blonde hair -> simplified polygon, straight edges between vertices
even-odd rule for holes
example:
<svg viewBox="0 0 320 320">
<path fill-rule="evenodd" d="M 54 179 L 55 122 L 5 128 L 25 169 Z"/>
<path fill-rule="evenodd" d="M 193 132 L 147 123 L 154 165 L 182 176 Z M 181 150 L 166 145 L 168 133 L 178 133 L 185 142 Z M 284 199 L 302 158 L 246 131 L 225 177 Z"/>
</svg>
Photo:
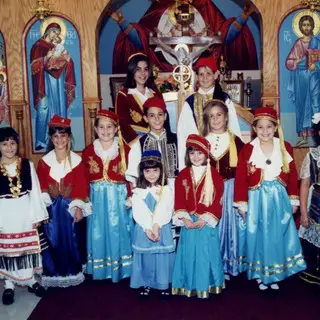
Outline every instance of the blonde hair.
<svg viewBox="0 0 320 320">
<path fill-rule="evenodd" d="M 208 101 L 205 105 L 203 113 L 203 129 L 202 136 L 206 136 L 211 132 L 210 123 L 210 112 L 212 108 L 217 107 L 221 108 L 225 114 L 227 118 L 226 129 L 227 131 L 228 125 L 228 108 L 224 102 L 220 100 L 216 99 L 211 99 L 213 100 Z"/>
</svg>

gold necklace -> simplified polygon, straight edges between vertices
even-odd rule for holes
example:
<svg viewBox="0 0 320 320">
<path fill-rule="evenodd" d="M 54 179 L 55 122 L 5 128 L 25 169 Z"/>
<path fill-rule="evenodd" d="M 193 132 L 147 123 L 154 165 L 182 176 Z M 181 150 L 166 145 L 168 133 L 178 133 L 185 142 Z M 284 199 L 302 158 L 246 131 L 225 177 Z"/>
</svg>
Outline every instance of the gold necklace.
<svg viewBox="0 0 320 320">
<path fill-rule="evenodd" d="M 16 169 L 16 173 L 14 177 L 9 176 L 8 172 L 4 165 L 0 161 L 0 170 L 2 174 L 8 178 L 9 182 L 9 187 L 10 191 L 14 198 L 18 198 L 21 192 L 22 187 L 21 183 L 20 174 L 20 170 L 21 158 L 19 158 L 17 162 Z M 17 178 L 16 185 L 14 184 L 13 179 L 15 177 Z"/>
</svg>

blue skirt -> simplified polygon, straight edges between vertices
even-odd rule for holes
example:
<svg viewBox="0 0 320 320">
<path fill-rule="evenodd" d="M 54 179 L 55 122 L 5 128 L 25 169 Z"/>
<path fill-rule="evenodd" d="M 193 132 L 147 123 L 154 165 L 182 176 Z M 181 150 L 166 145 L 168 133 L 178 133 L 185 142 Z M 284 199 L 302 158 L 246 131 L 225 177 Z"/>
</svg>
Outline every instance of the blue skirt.
<svg viewBox="0 0 320 320">
<path fill-rule="evenodd" d="M 171 228 L 171 222 L 160 229 L 160 242 L 154 242 L 149 240 L 140 225 L 136 224 L 134 233 L 133 244 L 133 262 L 130 286 L 133 288 L 137 288 L 145 286 L 160 290 L 164 290 L 168 289 L 172 279 L 172 274 L 175 255 L 174 250 L 175 250 Z"/>
<path fill-rule="evenodd" d="M 234 179 L 230 179 L 224 182 L 223 210 L 222 218 L 219 223 L 219 229 L 220 247 L 223 264 L 224 272 L 230 274 L 234 276 L 238 275 L 239 271 L 239 267 L 238 238 L 239 234 L 238 230 L 241 217 L 238 213 L 238 210 L 233 207 L 234 197 Z"/>
<path fill-rule="evenodd" d="M 84 281 L 84 276 L 82 272 L 84 261 L 84 249 L 82 244 L 85 238 L 85 219 L 83 219 L 79 222 L 75 224 L 73 219 L 68 210 L 70 200 L 59 195 L 57 198 L 52 198 L 52 205 L 48 208 L 49 216 L 49 222 L 43 226 L 46 242 L 48 243 L 48 247 L 42 252 L 43 258 L 43 266 L 42 285 L 46 287 L 67 287 L 79 284 Z"/>
<path fill-rule="evenodd" d="M 88 259 L 86 267 L 86 272 L 92 275 L 94 279 L 112 279 L 113 283 L 125 278 L 130 277 L 131 273 L 132 260 L 131 235 L 133 228 L 132 211 L 126 208 L 125 203 L 127 196 L 126 184 L 116 184 L 104 181 L 96 183 L 90 185 L 90 196 L 93 207 L 93 214 L 87 218 L 87 245 Z"/>
<path fill-rule="evenodd" d="M 199 298 L 208 298 L 210 293 L 220 294 L 224 286 L 224 275 L 221 256 L 220 252 L 218 228 L 212 228 L 207 225 L 200 229 L 191 229 L 189 230 L 184 227 L 181 228 L 181 233 L 177 251 L 173 274 L 172 285 L 172 295 L 184 295 L 188 297 L 195 296 Z M 197 221 L 197 217 L 192 216 L 193 221 Z"/>
<path fill-rule="evenodd" d="M 248 210 L 245 223 L 240 226 L 240 241 L 239 250 L 241 266 L 241 271 L 247 271 L 248 279 L 261 279 L 264 284 L 268 284 L 280 281 L 306 268 L 298 235 L 292 214 L 292 207 L 285 187 L 276 180 L 271 181 L 264 181 L 262 185 L 257 189 L 249 191 L 249 195 Z"/>
</svg>

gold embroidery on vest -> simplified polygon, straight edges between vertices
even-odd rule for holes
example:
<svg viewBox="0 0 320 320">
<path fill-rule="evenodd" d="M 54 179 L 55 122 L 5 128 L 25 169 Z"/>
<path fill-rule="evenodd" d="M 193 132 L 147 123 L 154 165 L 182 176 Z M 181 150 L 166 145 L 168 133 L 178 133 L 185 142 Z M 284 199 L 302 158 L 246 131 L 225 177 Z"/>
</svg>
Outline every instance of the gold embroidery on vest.
<svg viewBox="0 0 320 320">
<path fill-rule="evenodd" d="M 98 164 L 93 158 L 93 156 L 89 156 L 89 160 L 88 163 L 90 167 L 89 168 L 90 175 L 91 174 L 99 173 L 100 171 L 99 165 Z"/>
<path fill-rule="evenodd" d="M 182 185 L 184 186 L 186 194 L 186 200 L 188 200 L 188 196 L 190 188 L 190 186 L 188 184 L 187 179 L 185 179 L 182 181 Z"/>
<path fill-rule="evenodd" d="M 135 123 L 137 123 L 141 122 L 142 118 L 142 115 L 138 113 L 138 112 L 131 109 L 130 110 L 130 115 L 132 119 Z"/>
<path fill-rule="evenodd" d="M 204 128 L 203 127 L 203 110 L 205 105 L 208 101 L 212 99 L 213 95 L 211 94 L 205 95 L 201 95 L 199 92 L 195 93 L 194 102 L 194 112 L 196 120 L 196 124 L 200 135 L 202 134 Z"/>
</svg>

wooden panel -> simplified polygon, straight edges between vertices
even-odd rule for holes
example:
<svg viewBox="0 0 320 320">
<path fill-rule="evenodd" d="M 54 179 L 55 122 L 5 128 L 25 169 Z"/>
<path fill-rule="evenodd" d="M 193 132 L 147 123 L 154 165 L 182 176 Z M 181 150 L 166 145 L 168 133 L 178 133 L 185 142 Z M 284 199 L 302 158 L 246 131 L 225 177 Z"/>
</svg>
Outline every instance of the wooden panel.
<svg viewBox="0 0 320 320">
<path fill-rule="evenodd" d="M 110 0 L 50 0 L 54 12 L 67 18 L 73 22 L 78 30 L 81 40 L 83 95 L 86 132 L 86 143 L 90 143 L 92 130 L 89 112 L 99 107 L 100 96 L 97 72 L 97 56 L 98 41 L 97 26 L 104 11 Z M 31 10 L 35 6 L 36 0 L 0 0 L 1 13 L 0 28 L 6 41 L 7 62 L 8 68 L 10 97 L 11 101 L 28 101 L 28 96 L 25 84 L 24 43 L 22 35 L 25 28 L 33 17 Z M 252 0 L 260 14 L 262 22 L 262 63 L 263 98 L 264 104 L 273 104 L 278 108 L 278 82 L 278 53 L 277 42 L 278 30 L 283 19 L 286 15 L 299 6 L 300 0 Z M 295 151 L 298 161 L 301 161 L 303 152 L 299 149 Z M 31 147 L 26 146 L 27 156 L 31 157 Z M 24 126 L 26 123 L 26 113 L 24 113 Z M 25 142 L 31 146 L 31 140 Z M 13 120 L 13 125 L 16 126 L 17 122 Z M 23 107 L 24 111 L 28 108 Z"/>
</svg>

